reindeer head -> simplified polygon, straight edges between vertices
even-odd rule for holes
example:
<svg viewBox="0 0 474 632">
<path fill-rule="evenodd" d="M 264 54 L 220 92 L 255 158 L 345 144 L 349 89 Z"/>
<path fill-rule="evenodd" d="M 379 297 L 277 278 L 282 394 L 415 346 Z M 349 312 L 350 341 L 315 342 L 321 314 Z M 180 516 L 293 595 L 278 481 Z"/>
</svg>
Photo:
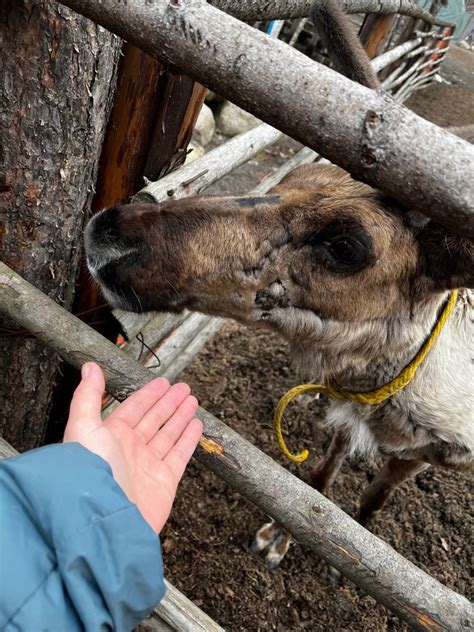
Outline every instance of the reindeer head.
<svg viewBox="0 0 474 632">
<path fill-rule="evenodd" d="M 308 165 L 294 171 L 267 195 L 259 197 L 196 197 L 153 205 L 135 204 L 108 209 L 91 219 L 86 231 L 86 246 L 89 269 L 113 306 L 135 311 L 179 311 L 184 308 L 236 319 L 249 324 L 263 324 L 271 326 L 290 339 L 307 328 L 315 332 L 322 323 L 329 321 L 365 321 L 410 315 L 414 301 L 465 284 L 472 279 L 472 244 L 446 234 L 440 227 L 411 223 L 393 200 L 385 199 L 378 191 L 354 180 L 339 167 Z"/>
</svg>

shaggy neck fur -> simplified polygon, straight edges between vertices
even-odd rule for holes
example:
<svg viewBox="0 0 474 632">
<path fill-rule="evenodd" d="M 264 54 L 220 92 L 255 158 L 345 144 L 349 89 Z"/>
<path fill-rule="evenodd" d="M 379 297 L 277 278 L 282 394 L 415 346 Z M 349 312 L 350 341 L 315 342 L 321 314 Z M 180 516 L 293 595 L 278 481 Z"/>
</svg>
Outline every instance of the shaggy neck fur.
<svg viewBox="0 0 474 632">
<path fill-rule="evenodd" d="M 428 303 L 414 305 L 411 316 L 406 318 L 395 317 L 361 322 L 354 321 L 346 322 L 321 320 L 313 314 L 306 312 L 299 314 L 299 335 L 293 337 L 293 359 L 299 372 L 304 379 L 326 383 L 333 383 L 342 388 L 353 391 L 367 392 L 387 384 L 401 372 L 411 361 L 429 336 L 448 295 L 448 293 L 431 299 Z M 316 330 L 313 323 L 311 334 L 305 334 L 309 320 L 319 319 L 319 326 Z"/>
</svg>

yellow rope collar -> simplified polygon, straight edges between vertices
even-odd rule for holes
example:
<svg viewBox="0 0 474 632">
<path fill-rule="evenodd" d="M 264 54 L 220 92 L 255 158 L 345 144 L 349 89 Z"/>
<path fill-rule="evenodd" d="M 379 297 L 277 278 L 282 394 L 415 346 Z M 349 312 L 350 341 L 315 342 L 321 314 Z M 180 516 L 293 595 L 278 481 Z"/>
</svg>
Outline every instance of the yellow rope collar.
<svg viewBox="0 0 474 632">
<path fill-rule="evenodd" d="M 276 408 L 274 416 L 274 427 L 280 451 L 292 462 L 303 462 L 309 457 L 308 449 L 296 454 L 291 453 L 286 446 L 282 431 L 282 419 L 284 411 L 291 400 L 299 394 L 308 393 L 322 393 L 338 399 L 343 399 L 366 405 L 378 405 L 406 387 L 413 379 L 417 370 L 434 344 L 440 334 L 456 303 L 459 291 L 455 290 L 451 294 L 430 335 L 410 364 L 393 380 L 380 388 L 370 392 L 358 393 L 342 390 L 332 385 L 308 384 L 299 385 L 288 391 L 280 400 Z"/>
</svg>

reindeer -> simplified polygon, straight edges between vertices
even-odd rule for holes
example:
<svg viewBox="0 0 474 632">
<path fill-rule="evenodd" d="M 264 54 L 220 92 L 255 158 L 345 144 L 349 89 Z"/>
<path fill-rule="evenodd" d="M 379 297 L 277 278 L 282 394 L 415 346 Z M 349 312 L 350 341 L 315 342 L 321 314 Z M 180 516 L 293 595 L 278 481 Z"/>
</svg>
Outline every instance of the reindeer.
<svg viewBox="0 0 474 632">
<path fill-rule="evenodd" d="M 132 311 L 180 311 L 184 308 L 238 320 L 251 326 L 267 327 L 282 334 L 289 342 L 294 363 L 305 380 L 335 383 L 348 391 L 368 392 L 390 381 L 411 361 L 430 333 L 451 290 L 473 283 L 473 244 L 431 222 L 421 227 L 403 209 L 371 187 L 355 181 L 339 167 L 315 165 L 299 167 L 267 195 L 259 197 L 196 197 L 159 204 L 134 204 L 109 209 L 91 219 L 85 235 L 88 266 L 112 306 Z M 454 312 L 409 386 L 379 406 L 368 407 L 341 400 L 332 400 L 326 420 L 336 431 L 327 455 L 314 470 L 313 481 L 318 489 L 326 493 L 347 453 L 372 453 L 377 449 L 390 457 L 364 495 L 361 506 L 361 521 L 365 524 L 382 506 L 396 485 L 432 464 L 458 469 L 472 468 L 474 446 L 472 321 L 474 316 L 473 293 L 462 289 Z M 271 565 L 281 558 L 287 544 L 274 527 L 267 535 L 276 546 L 268 552 Z"/>
<path fill-rule="evenodd" d="M 410 363 L 429 336 L 453 289 L 474 286 L 473 243 L 406 209 L 368 185 L 355 181 L 339 167 L 313 164 L 296 169 L 266 195 L 255 197 L 196 197 L 156 204 L 131 204 L 107 209 L 91 219 L 84 234 L 89 269 L 112 306 L 131 311 L 180 311 L 185 308 L 237 320 L 253 327 L 264 327 L 280 333 L 289 343 L 293 362 L 304 380 L 330 383 L 351 392 L 367 392 L 387 384 Z M 433 465 L 460 470 L 473 470 L 474 424 L 472 324 L 474 317 L 474 293 L 461 288 L 454 310 L 411 384 L 376 407 L 348 401 L 331 400 L 326 421 L 335 431 L 330 447 L 311 475 L 315 488 L 326 494 L 347 454 L 372 454 L 378 451 L 389 457 L 361 498 L 359 519 L 364 525 L 381 509 L 397 485 Z M 340 55 L 357 68 L 348 72 L 375 89 L 377 82 L 364 56 L 361 62 L 350 52 L 359 46 L 336 25 L 345 18 L 331 0 L 318 6 L 317 21 L 333 32 L 333 43 L 341 36 L 347 45 Z M 276 567 L 288 549 L 289 537 L 273 522 L 259 530 L 253 549 L 267 549 L 267 566 Z"/>
</svg>

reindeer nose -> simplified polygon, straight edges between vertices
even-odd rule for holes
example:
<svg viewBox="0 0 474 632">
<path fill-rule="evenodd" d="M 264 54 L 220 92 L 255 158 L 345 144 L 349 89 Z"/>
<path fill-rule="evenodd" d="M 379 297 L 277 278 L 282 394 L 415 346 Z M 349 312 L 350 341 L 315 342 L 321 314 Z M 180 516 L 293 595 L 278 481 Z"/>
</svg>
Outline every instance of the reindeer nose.
<svg viewBox="0 0 474 632">
<path fill-rule="evenodd" d="M 121 230 L 119 219 L 122 213 L 122 207 L 112 207 L 101 212 L 94 216 L 89 222 L 86 228 L 84 237 L 88 268 L 92 274 L 97 273 L 99 269 L 112 262 L 117 262 L 127 256 L 138 251 L 137 244 L 132 240 L 124 235 Z"/>
</svg>

